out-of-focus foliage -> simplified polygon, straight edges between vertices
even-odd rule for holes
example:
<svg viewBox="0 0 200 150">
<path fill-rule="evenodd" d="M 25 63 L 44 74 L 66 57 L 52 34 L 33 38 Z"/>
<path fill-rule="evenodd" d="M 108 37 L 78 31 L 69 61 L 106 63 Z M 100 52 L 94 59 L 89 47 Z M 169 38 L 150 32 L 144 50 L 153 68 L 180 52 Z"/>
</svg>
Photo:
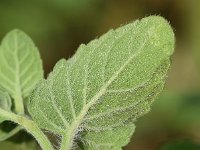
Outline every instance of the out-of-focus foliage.
<svg viewBox="0 0 200 150">
<path fill-rule="evenodd" d="M 200 116 L 199 118 L 200 110 L 200 94 L 198 93 L 192 92 L 194 93 L 188 92 L 190 93 L 182 93 L 175 92 L 171 93 L 164 93 L 160 98 L 155 105 L 152 113 L 153 113 L 158 116 L 158 112 L 160 113 L 159 115 L 160 117 L 165 116 L 163 120 L 164 121 L 168 122 L 166 125 L 173 127 L 177 129 L 181 130 L 181 128 L 185 130 L 187 127 L 189 131 L 191 128 L 189 130 L 188 126 L 199 127 L 200 125 Z"/>
<path fill-rule="evenodd" d="M 44 57 L 45 62 L 45 66 L 48 72 L 60 57 L 69 57 L 81 42 L 88 41 L 90 37 L 94 38 L 95 36 L 94 31 L 101 17 L 100 13 L 104 13 L 99 10 L 102 4 L 102 0 L 55 0 L 28 0 L 30 1 L 24 0 L 17 1 L 13 0 L 0 0 L 0 16 L 1 20 L 0 25 L 0 39 L 9 31 L 15 28 L 21 29 L 26 33 L 31 36 L 38 45 L 41 51 L 42 55 L 48 57 Z"/>
<path fill-rule="evenodd" d="M 132 146 L 136 149 L 139 147 L 140 150 L 153 150 L 167 141 L 170 141 L 170 139 L 175 139 L 179 138 L 196 140 L 200 138 L 200 132 L 199 128 L 200 124 L 200 116 L 199 118 L 200 110 L 200 94 L 196 92 L 182 93 L 168 92 L 164 92 L 160 97 L 155 103 L 152 110 L 149 114 L 140 119 L 137 125 L 136 133 L 133 145 L 127 146 L 132 148 Z"/>
<path fill-rule="evenodd" d="M 195 143 L 190 141 L 191 140 L 176 140 L 178 141 L 173 141 L 166 143 L 167 144 L 162 147 L 157 150 L 199 150 L 200 148 L 200 144 Z"/>
<path fill-rule="evenodd" d="M 0 149 L 3 150 L 39 150 L 39 148 L 35 142 L 29 142 L 19 143 L 15 143 L 7 141 L 3 141 L 5 142 L 1 142 L 0 145 Z"/>
<path fill-rule="evenodd" d="M 67 19 L 67 22 L 71 22 L 74 21 L 79 22 L 80 17 L 80 13 L 89 13 L 93 7 L 91 7 L 99 1 L 83 0 L 85 1 L 79 0 L 75 0 L 77 1 L 71 0 L 42 0 L 44 1 L 38 0 L 30 1 L 22 0 L 18 1 L 8 0 L 1 0 L 0 4 L 1 30 L 2 31 L 4 31 L 12 29 L 14 27 L 22 28 L 32 33 L 34 38 L 35 36 L 40 37 L 40 38 L 44 36 L 48 37 L 48 34 L 55 31 L 56 30 L 59 32 L 65 28 L 66 28 L 65 24 L 63 24 L 63 20 Z"/>
</svg>

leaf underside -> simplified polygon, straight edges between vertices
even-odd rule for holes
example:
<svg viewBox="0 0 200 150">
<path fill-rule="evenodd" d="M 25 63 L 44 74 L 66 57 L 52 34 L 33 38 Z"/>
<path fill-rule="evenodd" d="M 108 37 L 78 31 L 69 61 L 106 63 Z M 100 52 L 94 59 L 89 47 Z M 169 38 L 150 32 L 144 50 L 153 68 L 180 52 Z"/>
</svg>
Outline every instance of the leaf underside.
<svg viewBox="0 0 200 150">
<path fill-rule="evenodd" d="M 170 65 L 170 58 L 174 49 L 174 34 L 168 22 L 161 17 L 157 16 L 151 16 L 121 27 L 115 30 L 111 30 L 99 38 L 92 41 L 86 45 L 81 45 L 74 56 L 67 61 L 64 58 L 57 63 L 49 77 L 38 84 L 31 97 L 29 105 L 29 110 L 31 115 L 41 128 L 51 131 L 62 136 L 68 136 L 69 141 L 72 141 L 72 147 L 79 147 L 83 149 L 110 149 L 117 150 L 126 145 L 135 129 L 134 122 L 140 116 L 148 112 L 153 101 L 158 94 L 162 91 L 168 69 Z"/>
</svg>

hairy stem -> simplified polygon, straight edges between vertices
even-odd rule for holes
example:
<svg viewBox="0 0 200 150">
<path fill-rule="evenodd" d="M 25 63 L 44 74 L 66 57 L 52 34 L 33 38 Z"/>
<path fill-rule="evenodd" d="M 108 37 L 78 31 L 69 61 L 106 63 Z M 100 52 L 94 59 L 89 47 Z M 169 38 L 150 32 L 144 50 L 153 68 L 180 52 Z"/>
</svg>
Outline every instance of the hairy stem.
<svg viewBox="0 0 200 150">
<path fill-rule="evenodd" d="M 23 116 L 17 115 L 11 112 L 6 111 L 0 108 L 0 112 L 1 116 L 5 118 L 5 120 L 9 120 L 14 122 L 20 125 L 25 128 L 26 131 L 27 129 L 27 133 L 28 132 L 36 139 L 43 150 L 53 150 L 53 146 L 52 145 L 48 139 L 36 124 L 31 120 Z"/>
<path fill-rule="evenodd" d="M 65 133 L 62 137 L 62 141 L 60 146 L 60 150 L 71 150 L 72 146 L 73 148 L 74 140 L 74 136 L 76 131 L 80 124 L 82 120 L 81 119 L 83 118 L 84 114 L 83 112 L 77 119 L 69 128 L 69 129 L 66 134 Z"/>
</svg>

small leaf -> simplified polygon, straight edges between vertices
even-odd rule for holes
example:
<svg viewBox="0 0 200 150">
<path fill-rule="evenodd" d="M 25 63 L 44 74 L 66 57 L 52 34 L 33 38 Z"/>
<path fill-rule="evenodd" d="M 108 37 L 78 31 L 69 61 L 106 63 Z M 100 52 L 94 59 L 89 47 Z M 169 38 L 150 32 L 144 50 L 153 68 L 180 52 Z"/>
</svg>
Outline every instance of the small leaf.
<svg viewBox="0 0 200 150">
<path fill-rule="evenodd" d="M 43 72 L 41 60 L 37 49 L 32 41 L 26 34 L 19 30 L 13 30 L 5 36 L 0 47 L 0 85 L 3 89 L 7 91 L 10 96 L 16 101 L 15 104 L 16 105 L 30 94 L 34 88 L 36 84 L 43 76 Z M 16 108 L 19 109 L 23 109 L 21 108 Z"/>
<path fill-rule="evenodd" d="M 1 108 L 7 111 L 11 111 L 12 102 L 10 97 L 7 92 L 6 92 L 2 90 L 1 89 L 0 87 L 0 108 Z M 0 123 L 4 121 L 4 119 L 5 118 L 1 117 L 1 113 L 0 116 Z"/>
<path fill-rule="evenodd" d="M 34 91 L 29 104 L 29 110 L 34 120 L 38 123 L 41 128 L 51 131 L 62 136 L 61 150 L 71 149 L 73 146 L 78 145 L 84 149 L 111 149 L 115 150 L 120 149 L 128 143 L 130 137 L 134 131 L 134 127 L 133 122 L 142 115 L 148 112 L 153 101 L 158 94 L 162 91 L 168 69 L 170 65 L 170 58 L 174 49 L 174 34 L 168 22 L 161 17 L 155 16 L 151 16 L 141 20 L 110 31 L 99 38 L 90 42 L 89 44 L 80 46 L 76 54 L 68 61 L 63 59 L 57 63 L 53 71 L 48 78 L 40 83 Z"/>
<path fill-rule="evenodd" d="M 8 93 L 0 89 L 0 107 L 5 110 L 10 111 L 11 111 L 12 102 L 10 97 Z"/>
<path fill-rule="evenodd" d="M 12 102 L 10 97 L 8 93 L 4 91 L 0 88 L 0 108 L 4 109 L 5 110 L 10 112 L 11 110 Z M 22 128 L 23 127 L 18 126 L 16 127 L 15 128 L 10 130 L 9 133 L 7 130 L 7 132 L 0 128 L 0 141 L 3 141 L 9 138 L 19 132 Z M 7 118 L 2 117 L 2 114 L 0 114 L 0 123 L 1 123 L 7 120 Z"/>
</svg>

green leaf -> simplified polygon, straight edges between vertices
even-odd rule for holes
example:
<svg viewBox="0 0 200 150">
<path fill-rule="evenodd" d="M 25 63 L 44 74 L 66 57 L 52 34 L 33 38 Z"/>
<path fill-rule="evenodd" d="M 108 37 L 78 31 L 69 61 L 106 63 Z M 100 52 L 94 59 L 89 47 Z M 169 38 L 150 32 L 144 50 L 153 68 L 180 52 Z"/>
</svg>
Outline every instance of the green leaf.
<svg viewBox="0 0 200 150">
<path fill-rule="evenodd" d="M 5 110 L 10 111 L 11 111 L 12 102 L 10 97 L 8 93 L 2 90 L 1 89 L 0 87 L 0 107 Z"/>
<path fill-rule="evenodd" d="M 168 22 L 161 17 L 157 16 L 151 16 L 121 27 L 115 30 L 111 30 L 99 38 L 90 42 L 89 44 L 80 46 L 77 52 L 71 59 L 67 61 L 63 59 L 56 64 L 53 71 L 46 80 L 41 81 L 34 91 L 30 99 L 29 108 L 31 115 L 41 128 L 51 131 L 62 136 L 61 150 L 68 150 L 77 144 L 84 149 L 120 149 L 128 143 L 130 137 L 134 131 L 134 126 L 133 122 L 142 115 L 148 112 L 153 101 L 158 94 L 162 91 L 168 69 L 170 65 L 170 58 L 174 49 L 174 34 Z"/>
<path fill-rule="evenodd" d="M 4 91 L 0 88 L 0 108 L 4 109 L 5 110 L 10 112 L 11 110 L 12 102 L 10 97 L 8 93 Z M 15 134 L 22 129 L 19 125 L 18 127 L 16 127 L 8 132 L 7 132 L 0 128 L 0 141 L 3 141 L 9 138 Z M 2 117 L 0 113 L 0 123 L 1 123 L 7 120 L 7 118 Z"/>
<path fill-rule="evenodd" d="M 39 80 L 42 79 L 43 75 L 42 63 L 37 49 L 32 41 L 26 34 L 21 31 L 17 30 L 13 30 L 5 36 L 5 37 L 2 41 L 0 48 L 0 86 L 9 93 L 10 96 L 14 99 L 16 112 L 23 113 L 23 101 L 22 99 L 26 98 L 32 91 Z"/>
<path fill-rule="evenodd" d="M 11 111 L 12 102 L 10 97 L 7 92 L 6 92 L 2 90 L 1 89 L 0 87 L 0 108 L 1 108 L 7 111 Z M 1 117 L 1 113 L 0 115 L 0 123 L 4 121 L 4 118 Z"/>
</svg>

